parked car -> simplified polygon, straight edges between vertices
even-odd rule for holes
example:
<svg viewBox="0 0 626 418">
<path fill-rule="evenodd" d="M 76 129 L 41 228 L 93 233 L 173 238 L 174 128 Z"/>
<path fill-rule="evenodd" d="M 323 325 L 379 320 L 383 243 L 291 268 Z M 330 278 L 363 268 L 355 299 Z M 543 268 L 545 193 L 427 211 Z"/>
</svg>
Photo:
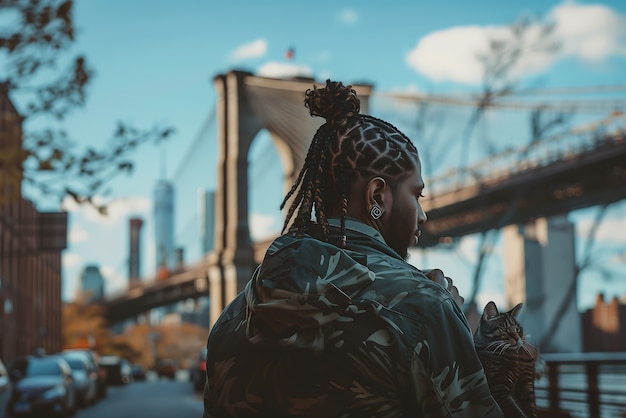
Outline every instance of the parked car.
<svg viewBox="0 0 626 418">
<path fill-rule="evenodd" d="M 97 397 L 97 373 L 94 366 L 84 357 L 68 354 L 62 354 L 62 356 L 67 362 L 71 369 L 75 389 L 77 398 L 77 403 L 82 406 L 90 405 L 96 401 Z"/>
<path fill-rule="evenodd" d="M 127 360 L 115 355 L 100 356 L 100 366 L 106 368 L 107 378 L 107 384 L 114 385 L 124 385 L 129 383 L 132 381 L 131 368 L 129 363 Z"/>
<path fill-rule="evenodd" d="M 155 370 L 159 378 L 166 377 L 172 380 L 176 379 L 176 375 L 178 368 L 178 364 L 175 360 L 169 359 L 159 359 L 157 363 Z"/>
<path fill-rule="evenodd" d="M 206 364 L 207 350 L 206 346 L 202 348 L 199 356 L 192 363 L 189 370 L 189 377 L 195 391 L 198 392 L 203 392 L 206 380 Z"/>
<path fill-rule="evenodd" d="M 143 366 L 136 364 L 131 366 L 131 373 L 133 381 L 145 381 L 146 379 L 146 372 Z"/>
<path fill-rule="evenodd" d="M 4 364 L 0 358 L 0 418 L 6 418 L 7 414 L 6 413 L 13 389 L 13 384 L 10 379 L 8 372 Z"/>
<path fill-rule="evenodd" d="M 102 398 L 106 396 L 107 390 L 107 381 L 106 370 L 104 367 L 100 367 L 98 354 L 92 350 L 88 349 L 67 349 L 63 351 L 63 355 L 75 355 L 79 356 L 86 357 L 91 364 L 95 367 L 97 374 L 97 392 L 98 398 Z"/>
<path fill-rule="evenodd" d="M 8 411 L 12 416 L 31 415 L 45 417 L 52 415 L 64 417 L 73 414 L 76 409 L 76 398 L 71 369 L 67 362 L 60 356 L 30 356 L 16 360 L 9 368 L 9 374 L 14 381 L 14 388 L 9 405 Z"/>
</svg>

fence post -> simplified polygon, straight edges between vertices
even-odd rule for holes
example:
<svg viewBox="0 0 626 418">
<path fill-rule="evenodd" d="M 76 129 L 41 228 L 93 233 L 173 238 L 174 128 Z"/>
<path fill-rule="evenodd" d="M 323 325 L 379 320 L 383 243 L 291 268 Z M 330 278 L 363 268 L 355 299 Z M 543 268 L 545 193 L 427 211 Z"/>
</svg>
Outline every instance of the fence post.
<svg viewBox="0 0 626 418">
<path fill-rule="evenodd" d="M 589 407 L 589 414 L 590 418 L 600 418 L 600 402 L 599 398 L 598 375 L 598 365 L 593 362 L 587 362 L 585 365 L 587 381 L 587 400 Z"/>
<path fill-rule="evenodd" d="M 559 410 L 559 364 L 555 362 L 548 362 L 548 368 L 549 386 L 548 390 L 549 404 L 549 410 Z"/>
</svg>

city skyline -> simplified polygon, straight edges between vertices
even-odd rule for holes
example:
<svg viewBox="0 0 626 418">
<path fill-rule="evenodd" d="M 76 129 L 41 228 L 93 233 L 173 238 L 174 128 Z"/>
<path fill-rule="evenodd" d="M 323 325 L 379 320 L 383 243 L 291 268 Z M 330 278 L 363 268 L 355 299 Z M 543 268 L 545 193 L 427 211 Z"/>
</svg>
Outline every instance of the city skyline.
<svg viewBox="0 0 626 418">
<path fill-rule="evenodd" d="M 76 22 L 80 29 L 77 47 L 84 50 L 98 71 L 85 109 L 66 121 L 70 131 L 77 137 L 94 138 L 93 132 L 108 132 L 118 117 L 143 125 L 155 122 L 176 125 L 176 142 L 164 144 L 169 165 L 177 167 L 184 163 L 185 154 L 211 112 L 215 102 L 211 77 L 234 68 L 243 68 L 258 74 L 274 75 L 304 74 L 319 80 L 330 77 L 347 81 L 370 80 L 378 91 L 459 93 L 477 91 L 480 87 L 474 53 L 480 49 L 486 35 L 496 33 L 526 13 L 555 21 L 565 48 L 558 56 L 534 60 L 519 70 L 524 83 L 553 87 L 621 85 L 625 83 L 624 5 L 619 2 L 528 2 L 521 8 L 484 1 L 469 9 L 460 3 L 457 13 L 437 5 L 426 7 L 405 2 L 391 2 L 385 7 L 370 5 L 355 6 L 347 2 L 332 3 L 324 13 L 293 4 L 272 1 L 261 6 L 250 3 L 244 8 L 199 6 L 184 1 L 176 10 L 139 1 L 120 15 L 108 4 L 96 1 L 76 4 Z M 146 147 L 137 153 L 137 168 L 131 179 L 125 178 L 115 182 L 116 201 L 111 204 L 109 218 L 100 219 L 87 208 L 67 207 L 70 212 L 70 245 L 64 256 L 64 300 L 71 296 L 79 267 L 102 256 L 103 273 L 112 292 L 120 289 L 126 275 L 128 255 L 124 244 L 128 217 L 141 215 L 146 221 L 145 254 L 142 258 L 144 277 L 152 277 L 157 256 L 151 248 L 154 239 L 150 192 L 158 177 L 161 148 Z M 255 235 L 276 231 L 275 208 L 278 202 L 270 202 L 274 212 L 264 212 L 254 203 Z M 328 23 L 328 29 L 313 40 L 298 28 L 302 19 Z M 624 226 L 620 220 L 623 209 L 615 208 L 602 228 L 603 234 L 610 238 Z M 593 212 L 571 215 L 581 236 L 588 229 Z M 605 288 L 623 292 L 623 283 L 602 282 L 601 278 L 591 280 L 589 289 Z M 468 236 L 460 250 L 473 253 L 478 240 Z M 277 192 L 269 185 L 265 187 L 267 200 L 279 200 L 282 187 Z M 114 18 L 121 31 L 102 38 Z M 451 268 L 462 285 L 466 274 L 461 266 Z M 450 257 L 429 255 L 431 262 L 449 263 Z M 109 249 L 110 255 L 93 248 L 97 242 Z M 186 205 L 197 207 L 197 190 Z M 371 33 L 371 27 L 383 28 L 384 36 Z M 139 63 L 132 51 L 145 50 Z M 256 155 L 270 159 L 276 155 L 259 151 Z M 177 220 L 176 228 L 185 228 L 184 221 Z M 156 42 L 160 47 L 157 52 L 151 49 Z M 423 256 L 415 255 L 414 260 L 418 263 Z M 581 22 L 581 13 L 589 17 Z M 291 49 L 292 57 L 284 56 Z M 271 141 L 259 138 L 259 143 Z"/>
</svg>

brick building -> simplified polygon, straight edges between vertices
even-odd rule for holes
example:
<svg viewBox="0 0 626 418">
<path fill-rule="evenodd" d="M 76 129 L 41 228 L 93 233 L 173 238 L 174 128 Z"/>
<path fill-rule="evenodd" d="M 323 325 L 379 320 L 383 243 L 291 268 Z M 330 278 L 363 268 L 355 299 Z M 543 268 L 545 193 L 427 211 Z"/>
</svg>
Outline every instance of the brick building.
<svg viewBox="0 0 626 418">
<path fill-rule="evenodd" d="M 63 212 L 39 212 L 32 203 L 22 197 L 22 162 L 25 156 L 22 147 L 22 119 L 10 101 L 4 89 L 0 86 L 0 357 L 6 363 L 21 355 L 33 353 L 36 348 L 42 347 L 49 353 L 61 351 L 62 344 L 61 252 L 66 247 L 67 225 L 67 214 Z"/>
<path fill-rule="evenodd" d="M 608 302 L 604 300 L 604 295 L 598 294 L 594 307 L 584 312 L 582 315 L 584 342 L 584 351 L 589 352 L 626 352 L 626 297 L 621 301 L 616 297 L 611 298 Z"/>
</svg>

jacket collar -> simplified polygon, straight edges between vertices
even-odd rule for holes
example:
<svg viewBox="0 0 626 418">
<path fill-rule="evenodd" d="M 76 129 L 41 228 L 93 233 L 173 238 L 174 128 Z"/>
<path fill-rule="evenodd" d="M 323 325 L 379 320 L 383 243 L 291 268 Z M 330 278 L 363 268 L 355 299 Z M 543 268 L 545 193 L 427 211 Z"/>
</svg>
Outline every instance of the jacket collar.
<svg viewBox="0 0 626 418">
<path fill-rule="evenodd" d="M 366 235 L 379 241 L 384 244 L 386 243 L 382 235 L 374 228 L 360 221 L 353 218 L 346 217 L 345 222 L 345 228 Z M 340 227 L 341 223 L 340 219 L 336 218 L 331 218 L 327 220 L 329 224 L 336 227 Z"/>
</svg>

